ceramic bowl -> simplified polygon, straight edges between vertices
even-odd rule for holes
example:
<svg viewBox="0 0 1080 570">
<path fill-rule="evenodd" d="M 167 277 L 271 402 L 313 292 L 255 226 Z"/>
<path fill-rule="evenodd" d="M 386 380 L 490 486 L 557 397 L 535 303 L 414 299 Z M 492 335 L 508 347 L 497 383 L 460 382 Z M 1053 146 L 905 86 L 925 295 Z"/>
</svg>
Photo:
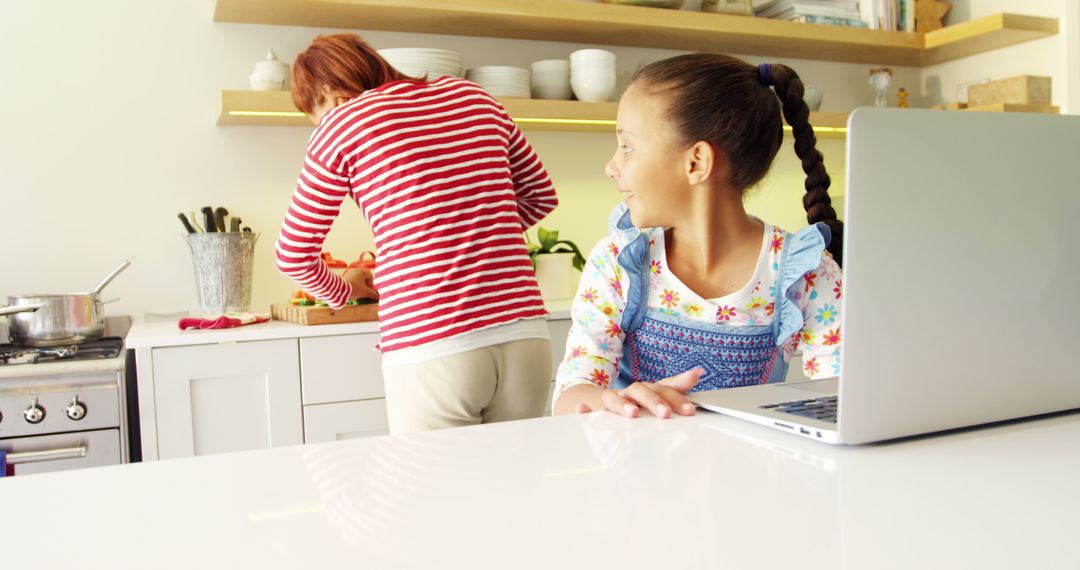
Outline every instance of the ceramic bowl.
<svg viewBox="0 0 1080 570">
<path fill-rule="evenodd" d="M 629 5 L 660 8 L 677 9 L 681 8 L 685 0 L 601 0 L 601 2 L 609 4 Z"/>
</svg>

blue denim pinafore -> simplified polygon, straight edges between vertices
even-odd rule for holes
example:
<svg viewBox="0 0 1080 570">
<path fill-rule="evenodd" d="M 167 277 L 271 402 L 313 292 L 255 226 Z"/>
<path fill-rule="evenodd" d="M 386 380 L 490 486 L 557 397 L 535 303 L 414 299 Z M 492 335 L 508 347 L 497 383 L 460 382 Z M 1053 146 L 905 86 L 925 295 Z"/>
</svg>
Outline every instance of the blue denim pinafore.
<svg viewBox="0 0 1080 570">
<path fill-rule="evenodd" d="M 619 204 L 609 218 L 610 230 L 622 237 L 619 241 L 625 244 L 616 256 L 618 263 L 627 274 L 629 283 L 626 304 L 621 317 L 620 326 L 626 336 L 613 388 L 621 389 L 633 382 L 655 382 L 700 366 L 705 371 L 692 392 L 783 381 L 789 368 L 780 348 L 782 342 L 803 329 L 803 316 L 795 301 L 797 280 L 820 265 L 822 254 L 830 238 L 829 228 L 822 223 L 810 226 L 795 234 L 787 234 L 777 267 L 777 290 L 783 293 L 776 301 L 775 316 L 771 324 L 760 326 L 737 326 L 706 322 L 669 315 L 647 307 L 649 264 L 649 241 L 647 235 L 632 225 L 625 204 Z"/>
</svg>

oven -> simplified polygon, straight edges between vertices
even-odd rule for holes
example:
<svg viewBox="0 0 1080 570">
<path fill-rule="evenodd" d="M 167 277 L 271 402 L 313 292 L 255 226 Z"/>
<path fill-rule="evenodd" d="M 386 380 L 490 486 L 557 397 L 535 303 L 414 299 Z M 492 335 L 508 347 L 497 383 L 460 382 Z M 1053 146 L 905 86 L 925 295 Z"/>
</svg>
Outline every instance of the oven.
<svg viewBox="0 0 1080 570">
<path fill-rule="evenodd" d="M 127 461 L 122 338 L 107 338 L 62 349 L 23 349 L 0 344 L 0 450 L 3 454 L 0 465 L 7 477 L 78 468 L 119 464 Z"/>
</svg>

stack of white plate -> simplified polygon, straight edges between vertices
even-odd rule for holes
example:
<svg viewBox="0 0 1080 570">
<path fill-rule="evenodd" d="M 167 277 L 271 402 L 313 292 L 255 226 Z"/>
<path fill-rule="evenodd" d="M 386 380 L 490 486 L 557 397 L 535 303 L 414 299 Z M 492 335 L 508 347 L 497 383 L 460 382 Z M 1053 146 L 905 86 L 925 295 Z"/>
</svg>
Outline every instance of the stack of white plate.
<svg viewBox="0 0 1080 570">
<path fill-rule="evenodd" d="M 406 75 L 419 78 L 426 75 L 429 80 L 433 80 L 443 76 L 449 76 L 460 77 L 463 69 L 462 57 L 459 53 L 447 50 L 424 48 L 394 48 L 378 50 L 378 53 L 396 69 Z"/>
<path fill-rule="evenodd" d="M 493 96 L 501 97 L 530 98 L 530 73 L 528 69 L 515 67 L 501 66 L 483 66 L 467 69 L 465 77 L 481 86 Z"/>
</svg>

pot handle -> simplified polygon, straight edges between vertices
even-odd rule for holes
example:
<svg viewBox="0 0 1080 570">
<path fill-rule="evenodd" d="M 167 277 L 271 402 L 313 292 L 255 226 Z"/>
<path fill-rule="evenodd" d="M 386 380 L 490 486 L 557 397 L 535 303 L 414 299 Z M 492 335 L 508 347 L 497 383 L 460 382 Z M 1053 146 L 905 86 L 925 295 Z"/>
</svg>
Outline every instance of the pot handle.
<svg viewBox="0 0 1080 570">
<path fill-rule="evenodd" d="M 116 302 L 120 300 L 120 298 L 115 298 L 105 301 L 101 301 L 102 306 L 103 305 L 112 303 Z"/>
<path fill-rule="evenodd" d="M 0 306 L 0 316 L 20 313 L 25 312 L 33 312 L 45 306 L 44 302 L 43 303 L 34 304 L 18 306 Z"/>
<path fill-rule="evenodd" d="M 124 261 L 106 277 L 92 290 L 92 294 L 96 295 L 100 293 L 104 287 L 110 283 L 117 275 L 131 264 L 133 258 Z"/>
</svg>

